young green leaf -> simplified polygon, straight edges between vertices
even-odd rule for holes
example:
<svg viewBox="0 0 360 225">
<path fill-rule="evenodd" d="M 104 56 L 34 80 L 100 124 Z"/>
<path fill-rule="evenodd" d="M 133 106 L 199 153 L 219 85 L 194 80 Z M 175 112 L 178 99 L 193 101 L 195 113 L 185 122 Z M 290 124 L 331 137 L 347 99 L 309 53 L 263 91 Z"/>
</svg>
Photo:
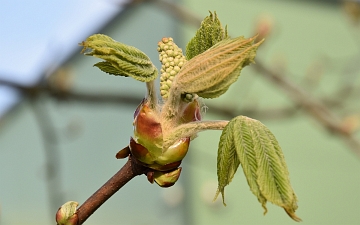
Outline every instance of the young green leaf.
<svg viewBox="0 0 360 225">
<path fill-rule="evenodd" d="M 197 31 L 195 35 L 189 42 L 186 47 L 186 59 L 189 60 L 197 55 L 202 53 L 220 41 L 226 39 L 228 36 L 226 28 L 224 30 L 217 16 L 216 12 L 208 12 L 211 14 L 205 18 L 202 22 L 200 27 Z"/>
<path fill-rule="evenodd" d="M 220 148 L 227 149 L 221 146 L 234 146 L 237 156 L 237 158 L 242 166 L 245 175 L 251 190 L 265 209 L 265 214 L 267 211 L 265 202 L 269 201 L 285 209 L 289 216 L 296 221 L 302 221 L 296 216 L 295 211 L 297 208 L 297 199 L 290 183 L 288 170 L 285 161 L 282 151 L 276 139 L 267 127 L 258 121 L 244 116 L 238 116 L 229 122 L 228 127 L 233 129 L 230 131 L 227 130 L 225 134 L 229 138 L 220 138 L 219 153 L 225 155 L 218 155 L 218 170 L 227 164 L 220 158 L 228 157 L 229 151 L 220 150 Z M 218 173 L 219 186 L 218 189 L 223 195 L 224 187 L 229 184 L 225 182 L 227 174 L 224 173 Z"/>
<path fill-rule="evenodd" d="M 283 208 L 291 218 L 298 222 L 302 220 L 296 216 L 295 211 L 298 208 L 297 203 L 297 198 L 290 184 L 289 174 L 282 151 L 275 137 L 268 128 L 258 121 L 254 120 L 251 121 L 253 128 L 252 132 L 253 134 L 254 148 L 256 152 L 258 161 L 258 177 L 257 181 L 262 193 L 267 200 Z"/>
<path fill-rule="evenodd" d="M 123 71 L 116 68 L 109 62 L 107 61 L 101 61 L 103 62 L 99 62 L 93 65 L 97 67 L 104 72 L 105 72 L 112 75 L 126 76 L 127 77 L 126 73 L 123 72 Z"/>
<path fill-rule="evenodd" d="M 105 72 L 113 75 L 128 76 L 132 77 L 137 80 L 144 82 L 148 82 L 154 80 L 157 76 L 157 69 L 152 63 L 150 59 L 144 53 L 138 49 L 113 40 L 113 39 L 105 35 L 101 34 L 96 34 L 89 37 L 85 41 L 80 44 L 84 47 L 82 51 L 83 52 L 88 48 L 93 49 L 89 52 L 86 52 L 85 55 L 97 57 L 106 60 L 93 65 Z"/>
<path fill-rule="evenodd" d="M 253 62 L 255 57 L 257 48 L 263 42 L 254 43 L 256 36 L 248 39 L 242 37 L 231 39 L 226 39 L 218 43 L 211 48 L 201 54 L 196 56 L 186 63 L 175 78 L 173 86 L 183 93 L 194 93 L 204 98 L 214 98 L 218 97 L 227 91 L 231 84 L 235 82 L 239 76 L 242 68 Z"/>
<path fill-rule="evenodd" d="M 257 182 L 258 176 L 257 174 L 258 168 L 256 153 L 254 150 L 254 145 L 252 137 L 251 129 L 251 125 L 247 121 L 248 117 L 236 117 L 232 123 L 235 129 L 233 129 L 234 137 L 234 146 L 236 146 L 236 152 L 239 158 L 246 178 L 251 191 L 256 196 L 258 200 L 261 204 L 265 211 L 264 214 L 267 212 L 266 204 L 267 200 L 262 194 L 259 186 Z"/>
<path fill-rule="evenodd" d="M 219 147 L 218 147 L 217 170 L 218 180 L 219 186 L 216 194 L 214 200 L 218 197 L 219 193 L 223 194 L 222 195 L 223 203 L 225 206 L 224 188 L 230 183 L 236 172 L 240 162 L 238 158 L 233 140 L 234 140 L 233 133 L 233 124 L 229 123 L 224 129 L 220 138 Z"/>
</svg>

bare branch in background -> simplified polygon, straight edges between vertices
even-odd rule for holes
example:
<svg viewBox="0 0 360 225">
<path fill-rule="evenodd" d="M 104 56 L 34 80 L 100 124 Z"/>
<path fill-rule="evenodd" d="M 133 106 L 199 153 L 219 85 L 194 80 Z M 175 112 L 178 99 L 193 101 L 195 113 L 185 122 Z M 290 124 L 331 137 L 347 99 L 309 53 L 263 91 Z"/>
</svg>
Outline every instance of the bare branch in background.
<svg viewBox="0 0 360 225">
<path fill-rule="evenodd" d="M 287 76 L 279 72 L 275 72 L 264 65 L 261 61 L 257 60 L 256 64 L 252 66 L 260 75 L 277 86 L 293 101 L 293 106 L 281 108 L 262 109 L 261 110 L 256 107 L 238 108 L 210 105 L 211 109 L 211 113 L 222 115 L 231 118 L 235 117 L 240 114 L 247 115 L 263 119 L 280 119 L 294 117 L 300 108 L 317 121 L 328 131 L 344 140 L 351 148 L 356 155 L 360 158 L 360 142 L 348 128 L 344 125 L 339 117 L 333 113 L 334 109 L 338 109 L 344 106 L 344 98 L 349 98 L 359 93 L 357 87 L 352 83 L 344 83 L 345 85 L 339 87 L 338 91 L 333 95 L 338 98 L 327 96 L 322 99 L 317 99 L 295 84 L 286 78 Z M 133 96 L 125 96 L 117 93 L 101 94 L 95 94 L 91 92 L 77 92 L 68 87 L 66 88 L 59 88 L 49 83 L 49 80 L 45 80 L 41 83 L 33 86 L 25 86 L 0 79 L 0 84 L 15 88 L 20 91 L 34 103 L 33 109 L 42 134 L 47 161 L 46 163 L 49 169 L 47 178 L 52 177 L 51 180 L 55 180 L 56 184 L 49 181 L 48 186 L 49 196 L 56 196 L 54 202 L 50 203 L 52 208 L 59 205 L 58 201 L 63 202 L 63 200 L 56 200 L 62 198 L 60 189 L 61 185 L 58 172 L 60 164 L 56 145 L 57 141 L 55 129 L 46 110 L 38 103 L 39 97 L 46 96 L 64 102 L 72 102 L 96 104 L 109 104 L 137 106 L 141 99 Z M 171 16 L 174 16 L 184 22 L 198 27 L 201 21 L 201 19 L 181 6 L 173 2 L 162 0 L 147 0 L 167 10 Z M 135 1 L 125 7 L 130 7 L 145 1 Z"/>
<path fill-rule="evenodd" d="M 45 178 L 50 206 L 49 208 L 50 214 L 57 210 L 58 206 L 64 202 L 61 174 L 60 173 L 62 170 L 61 165 L 61 161 L 60 152 L 57 146 L 58 144 L 58 139 L 56 134 L 56 130 L 52 122 L 49 114 L 42 104 L 38 98 L 33 98 L 31 102 L 31 106 L 34 113 L 35 119 L 39 127 L 44 147 L 45 165 Z"/>
<path fill-rule="evenodd" d="M 47 85 L 46 83 L 42 85 L 37 85 L 30 87 L 21 85 L 6 81 L 0 80 L 0 84 L 3 84 L 17 89 L 23 93 L 27 97 L 37 95 L 44 95 L 52 98 L 58 101 L 69 102 L 85 103 L 90 104 L 108 104 L 123 105 L 136 106 L 141 102 L 141 97 L 132 96 L 128 95 L 124 95 L 116 93 L 100 93 L 84 92 L 85 91 L 80 92 L 71 90 L 58 90 L 51 87 L 51 85 Z M 236 109 L 232 107 L 221 106 L 215 105 L 209 105 L 209 108 L 212 108 L 210 112 L 219 115 L 221 115 L 227 118 L 232 118 L 237 116 L 241 114 L 255 117 L 259 119 L 282 119 L 291 117 L 295 115 L 297 111 L 297 106 L 292 107 L 280 108 L 263 109 L 259 109 L 255 107 L 251 107 L 240 109 Z"/>
<path fill-rule="evenodd" d="M 35 96 L 42 95 L 46 95 L 59 101 L 70 102 L 74 101 L 75 102 L 86 103 L 95 104 L 93 103 L 100 104 L 124 104 L 133 105 L 137 106 L 140 102 L 142 98 L 137 98 L 133 96 L 125 96 L 117 93 L 111 94 L 95 94 L 91 92 L 77 92 L 70 90 L 59 90 L 52 87 L 46 83 L 41 85 L 30 86 L 25 86 L 21 85 L 11 82 L 0 80 L 0 84 L 15 88 L 22 92 L 25 97 Z"/>
<path fill-rule="evenodd" d="M 176 4 L 176 6 L 176 10 L 173 10 L 174 5 L 175 5 L 172 1 L 160 0 L 149 0 L 147 1 L 155 3 L 158 7 L 160 7 L 168 12 L 173 13 L 171 16 L 176 18 L 179 19 L 185 23 L 190 24 L 197 28 L 200 26 L 202 19 L 202 18 L 194 14 L 192 14 L 190 10 L 183 6 L 179 4 Z"/>
<path fill-rule="evenodd" d="M 260 110 L 256 106 L 246 108 L 220 107 L 215 105 L 211 106 L 211 113 L 219 114 L 231 118 L 238 116 L 240 114 L 251 115 L 256 118 L 273 119 L 279 119 L 288 118 L 296 115 L 301 109 L 314 119 L 332 134 L 341 138 L 344 142 L 348 144 L 356 155 L 360 158 L 360 142 L 348 128 L 343 123 L 339 117 L 333 112 L 335 107 L 342 107 L 345 105 L 342 101 L 343 98 L 349 98 L 355 93 L 356 89 L 353 83 L 347 83 L 339 88 L 337 94 L 338 98 L 332 98 L 328 96 L 322 99 L 317 99 L 307 92 L 302 88 L 291 81 L 281 72 L 276 72 L 266 66 L 259 59 L 256 64 L 252 66 L 258 73 L 261 76 L 274 84 L 288 96 L 292 100 L 293 105 L 289 107 Z M 102 103 L 118 105 L 123 104 L 134 106 L 138 105 L 141 99 L 131 96 L 125 96 L 117 93 L 111 94 L 96 94 L 89 92 L 76 92 L 66 85 L 62 87 L 60 81 L 60 86 L 57 87 L 59 80 L 52 84 L 49 80 L 45 80 L 41 83 L 29 87 L 6 81 L 0 80 L 0 84 L 15 88 L 21 92 L 30 102 L 43 139 L 46 161 L 46 178 L 50 204 L 50 211 L 54 212 L 63 201 L 64 203 L 60 173 L 60 154 L 57 147 L 58 143 L 55 129 L 48 112 L 40 101 L 44 97 L 48 97 L 64 102 L 70 102 L 75 101 L 81 103 L 99 104 Z M 149 169 L 136 162 L 136 160 L 130 155 L 126 164 L 111 178 L 87 200 L 77 209 L 76 214 L 78 218 L 77 224 L 82 224 L 108 199 L 134 177 L 149 172 Z M 184 22 L 198 27 L 201 23 L 201 19 L 182 6 L 173 2 L 164 0 L 134 0 L 125 6 L 130 7 L 142 2 L 151 2 L 164 9 L 171 15 Z"/>
<path fill-rule="evenodd" d="M 331 110 L 320 101 L 316 99 L 297 86 L 293 83 L 286 79 L 285 75 L 276 74 L 269 69 L 260 61 L 256 59 L 256 64 L 252 66 L 258 71 L 260 75 L 267 79 L 276 85 L 288 95 L 294 101 L 295 105 L 299 105 L 305 112 L 319 122 L 322 126 L 333 134 L 338 136 L 342 138 L 351 148 L 356 155 L 360 158 L 360 141 L 356 139 L 352 133 L 348 131 L 342 126 L 341 121 L 337 116 L 333 114 Z M 198 19 L 197 15 L 193 14 L 190 10 L 186 10 L 186 15 L 187 19 L 183 20 L 184 16 L 180 16 L 184 10 L 182 6 L 174 2 L 165 0 L 152 0 L 153 2 L 157 2 L 159 6 L 166 5 L 166 8 L 171 16 L 176 16 L 177 18 L 185 23 L 190 20 L 197 20 L 200 22 L 202 21 Z"/>
<path fill-rule="evenodd" d="M 239 115 L 245 115 L 253 117 L 262 120 L 277 120 L 289 118 L 295 116 L 299 109 L 299 106 L 293 106 L 281 108 L 274 108 L 260 109 L 256 107 L 250 107 L 239 109 L 235 109 L 232 107 L 226 106 L 222 106 L 220 107 L 216 105 L 214 105 L 206 104 L 209 109 L 209 113 L 212 113 L 227 118 L 233 118 Z"/>
<path fill-rule="evenodd" d="M 254 68 L 260 73 L 258 74 L 262 76 L 267 79 L 268 79 L 282 89 L 295 102 L 302 106 L 304 110 L 321 124 L 325 128 L 333 134 L 340 136 L 352 149 L 355 154 L 360 158 L 360 141 L 355 138 L 352 133 L 346 130 L 342 124 L 339 118 L 330 111 L 325 105 L 318 101 L 314 98 L 292 83 L 284 76 L 274 73 L 263 65 L 263 64 L 258 61 Z"/>
</svg>

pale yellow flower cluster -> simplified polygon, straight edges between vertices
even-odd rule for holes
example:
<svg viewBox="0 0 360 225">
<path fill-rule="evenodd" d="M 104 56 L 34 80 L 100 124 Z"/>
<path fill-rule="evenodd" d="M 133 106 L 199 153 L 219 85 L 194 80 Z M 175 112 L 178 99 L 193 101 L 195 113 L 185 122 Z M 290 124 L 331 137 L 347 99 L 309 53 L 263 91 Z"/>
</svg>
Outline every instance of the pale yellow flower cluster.
<svg viewBox="0 0 360 225">
<path fill-rule="evenodd" d="M 181 49 L 174 43 L 172 38 L 168 38 L 164 37 L 158 44 L 159 59 L 162 64 L 161 70 L 160 83 L 160 92 L 163 99 L 167 99 L 169 94 L 169 90 L 176 75 L 180 70 L 186 61 L 185 57 L 182 53 L 182 49 Z"/>
</svg>

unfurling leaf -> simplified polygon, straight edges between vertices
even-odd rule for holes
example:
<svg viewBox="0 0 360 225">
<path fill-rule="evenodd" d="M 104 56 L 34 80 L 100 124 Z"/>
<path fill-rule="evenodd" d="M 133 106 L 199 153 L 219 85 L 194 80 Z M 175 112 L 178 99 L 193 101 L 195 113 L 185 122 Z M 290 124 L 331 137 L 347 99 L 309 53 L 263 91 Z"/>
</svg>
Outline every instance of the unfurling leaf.
<svg viewBox="0 0 360 225">
<path fill-rule="evenodd" d="M 220 21 L 217 16 L 216 12 L 210 12 L 210 15 L 205 18 L 202 22 L 200 27 L 197 31 L 195 35 L 189 42 L 186 47 L 186 59 L 189 60 L 197 55 L 202 53 L 207 50 L 220 41 L 226 39 L 228 36 L 226 26 L 224 30 L 221 25 Z"/>
<path fill-rule="evenodd" d="M 155 79 L 157 76 L 157 71 L 156 67 L 152 64 L 151 60 L 143 52 L 136 48 L 131 46 L 126 45 L 122 43 L 118 42 L 107 36 L 102 34 L 96 34 L 89 37 L 83 42 L 80 45 L 84 47 L 82 53 L 88 48 L 93 49 L 89 52 L 86 52 L 85 55 L 89 55 L 106 60 L 105 61 L 97 63 L 93 66 L 96 66 L 100 69 L 105 72 L 113 75 L 128 76 L 132 77 L 137 80 L 144 82 L 148 82 Z"/>
<path fill-rule="evenodd" d="M 236 153 L 236 159 L 240 162 L 251 190 L 265 209 L 265 214 L 267 211 L 265 202 L 269 201 L 285 209 L 288 215 L 297 222 L 302 220 L 296 216 L 295 211 L 297 208 L 297 199 L 290 183 L 288 170 L 285 161 L 282 151 L 276 139 L 266 126 L 256 120 L 243 116 L 238 116 L 229 122 L 221 137 L 219 146 L 218 165 L 218 179 L 219 183 L 218 192 L 224 193 L 224 188 L 231 180 L 226 182 L 229 175 L 223 172 L 219 173 L 223 168 L 228 166 L 230 159 L 226 159 L 234 150 L 227 146 L 234 146 Z"/>
<path fill-rule="evenodd" d="M 187 93 L 194 93 L 204 98 L 214 98 L 218 97 L 226 92 L 232 83 L 234 83 L 240 75 L 241 69 L 254 61 L 257 49 L 262 42 L 254 43 L 256 36 L 248 39 L 241 37 L 231 39 L 227 39 L 220 42 L 208 50 L 201 54 L 196 56 L 186 63 L 180 71 L 175 80 L 178 90 Z"/>
<path fill-rule="evenodd" d="M 256 51 L 258 47 L 263 41 L 254 44 L 255 36 L 246 40 L 243 36 L 232 39 L 229 38 L 219 42 L 211 48 L 201 54 L 196 56 L 186 63 L 175 78 L 176 86 L 181 93 L 194 93 L 204 98 L 214 98 L 218 97 L 226 92 L 232 83 L 236 81 L 240 74 L 241 69 L 253 62 L 256 55 Z"/>
<path fill-rule="evenodd" d="M 290 182 L 288 169 L 281 149 L 275 137 L 267 127 L 258 121 L 248 118 L 247 119 L 253 128 L 252 131 L 253 135 L 254 149 L 257 155 L 258 163 L 258 171 L 257 173 L 258 177 L 257 181 L 262 193 L 267 200 L 283 208 L 287 212 L 290 217 L 296 221 L 301 221 L 301 219 L 296 216 L 295 212 L 298 207 L 297 204 L 297 198 L 291 186 Z"/>
<path fill-rule="evenodd" d="M 264 213 L 267 213 L 266 204 L 267 200 L 262 194 L 259 186 L 257 182 L 257 173 L 258 169 L 256 152 L 254 150 L 254 145 L 252 137 L 252 129 L 251 124 L 247 123 L 246 118 L 248 117 L 240 117 L 241 119 L 233 120 L 237 122 L 233 122 L 230 124 L 234 124 L 234 144 L 236 147 L 236 151 L 239 158 L 246 178 L 251 191 L 256 196 L 258 200 L 261 204 L 265 211 Z"/>
<path fill-rule="evenodd" d="M 233 124 L 229 123 L 224 129 L 220 138 L 219 146 L 218 151 L 217 166 L 218 164 L 217 172 L 218 178 L 219 188 L 214 199 L 215 200 L 221 192 L 223 200 L 223 204 L 226 205 L 224 199 L 224 187 L 228 185 L 231 181 L 240 163 L 238 158 L 236 152 L 235 146 L 233 140 L 234 139 L 233 135 Z"/>
</svg>

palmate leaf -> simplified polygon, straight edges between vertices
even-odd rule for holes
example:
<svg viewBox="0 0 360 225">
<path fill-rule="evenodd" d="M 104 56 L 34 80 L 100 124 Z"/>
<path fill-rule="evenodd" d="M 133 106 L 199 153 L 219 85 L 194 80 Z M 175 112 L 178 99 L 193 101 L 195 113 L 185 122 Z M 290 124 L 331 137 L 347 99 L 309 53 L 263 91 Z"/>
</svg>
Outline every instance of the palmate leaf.
<svg viewBox="0 0 360 225">
<path fill-rule="evenodd" d="M 134 47 L 126 45 L 122 43 L 118 42 L 107 36 L 102 34 L 96 34 L 89 37 L 83 42 L 80 44 L 84 47 L 82 51 L 83 53 L 87 48 L 93 49 L 89 52 L 86 52 L 85 55 L 93 56 L 105 60 L 105 61 L 97 63 L 93 65 L 105 72 L 113 75 L 128 76 L 132 77 L 137 80 L 144 82 L 148 82 L 155 79 L 158 73 L 156 67 L 152 63 L 150 59 L 144 53 L 138 49 Z"/>
<path fill-rule="evenodd" d="M 238 116 L 229 122 L 228 127 L 221 137 L 219 147 L 219 153 L 225 156 L 218 155 L 218 170 L 222 171 L 225 169 L 219 169 L 227 166 L 226 162 L 231 162 L 229 156 L 233 153 L 234 149 L 225 146 L 234 146 L 236 153 L 236 158 L 240 163 L 242 167 L 248 183 L 251 190 L 265 209 L 265 214 L 267 211 L 265 202 L 269 201 L 283 208 L 291 218 L 298 222 L 302 220 L 296 216 L 295 211 L 297 208 L 297 199 L 290 183 L 288 170 L 285 161 L 282 151 L 276 139 L 269 129 L 259 121 L 243 116 Z M 218 182 L 219 180 L 218 192 L 224 193 L 224 188 L 232 180 L 225 182 L 228 175 L 224 172 L 218 173 Z M 220 160 L 224 158 L 227 160 Z"/>
</svg>

